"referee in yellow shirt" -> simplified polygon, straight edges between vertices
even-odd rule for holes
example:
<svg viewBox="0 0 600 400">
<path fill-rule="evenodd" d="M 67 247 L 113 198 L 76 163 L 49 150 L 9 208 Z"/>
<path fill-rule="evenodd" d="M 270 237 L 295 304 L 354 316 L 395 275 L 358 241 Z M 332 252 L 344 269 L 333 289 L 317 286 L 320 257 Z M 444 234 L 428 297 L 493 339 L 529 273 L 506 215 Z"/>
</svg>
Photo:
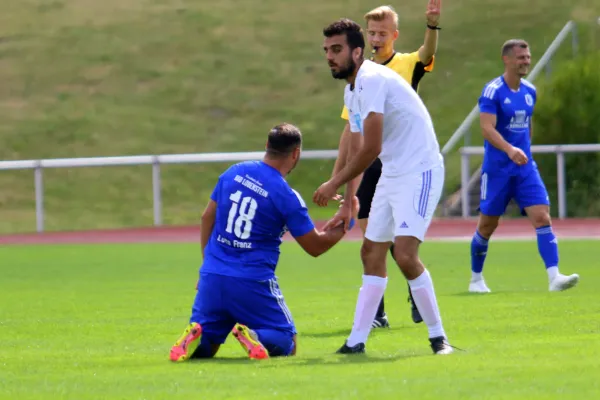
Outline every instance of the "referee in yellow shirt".
<svg viewBox="0 0 600 400">
<path fill-rule="evenodd" d="M 421 80 L 426 73 L 432 71 L 434 66 L 435 54 L 437 48 L 441 0 L 429 0 L 426 15 L 427 23 L 424 44 L 416 51 L 409 53 L 395 52 L 394 43 L 398 36 L 398 15 L 391 6 L 380 6 L 370 11 L 364 16 L 367 26 L 367 40 L 373 51 L 372 60 L 393 70 L 405 79 L 417 92 Z M 358 216 L 358 223 L 364 235 L 367 226 L 369 213 L 374 192 L 381 173 L 382 163 L 377 158 L 373 163 L 364 173 L 356 194 L 360 202 L 360 210 Z M 346 124 L 340 139 L 339 154 L 334 167 L 333 175 L 343 168 L 346 162 L 350 140 L 350 127 L 348 122 Z M 388 319 L 384 309 L 384 300 L 382 297 L 372 328 L 383 327 L 389 327 Z M 409 286 L 409 300 L 411 304 L 412 319 L 416 323 L 422 322 L 421 316 L 412 298 Z M 348 121 L 348 112 L 344 105 L 341 117 Z M 390 250 L 393 254 L 393 244 Z"/>
</svg>

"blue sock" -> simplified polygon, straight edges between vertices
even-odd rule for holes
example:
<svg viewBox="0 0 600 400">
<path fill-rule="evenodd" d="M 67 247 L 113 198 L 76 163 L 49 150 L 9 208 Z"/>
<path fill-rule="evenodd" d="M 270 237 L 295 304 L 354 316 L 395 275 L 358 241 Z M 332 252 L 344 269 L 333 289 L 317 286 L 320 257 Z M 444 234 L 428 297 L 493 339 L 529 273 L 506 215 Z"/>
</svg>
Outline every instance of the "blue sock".
<svg viewBox="0 0 600 400">
<path fill-rule="evenodd" d="M 545 264 L 546 268 L 557 267 L 559 261 L 558 244 L 555 236 L 552 230 L 552 226 L 544 226 L 536 229 L 538 249 L 541 256 Z"/>
<path fill-rule="evenodd" d="M 262 343 L 269 353 L 269 357 L 288 356 L 292 353 L 294 346 L 293 333 L 288 331 L 271 329 L 255 329 L 255 331 L 258 336 L 260 342 Z"/>
<path fill-rule="evenodd" d="M 472 272 L 477 273 L 482 273 L 483 268 L 488 249 L 488 239 L 487 239 L 480 235 L 478 231 L 476 231 L 473 237 L 471 244 L 471 266 Z"/>
</svg>

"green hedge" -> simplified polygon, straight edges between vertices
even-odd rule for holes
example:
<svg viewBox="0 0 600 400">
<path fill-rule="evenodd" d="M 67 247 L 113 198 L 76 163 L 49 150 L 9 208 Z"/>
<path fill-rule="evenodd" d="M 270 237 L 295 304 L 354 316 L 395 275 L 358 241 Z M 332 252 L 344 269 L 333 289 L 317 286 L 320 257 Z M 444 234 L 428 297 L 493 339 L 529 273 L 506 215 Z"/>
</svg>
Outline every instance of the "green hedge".
<svg viewBox="0 0 600 400">
<path fill-rule="evenodd" d="M 534 131 L 533 144 L 577 144 L 600 143 L 600 52 L 596 52 L 561 65 L 550 78 L 538 86 L 538 100 L 534 116 Z M 577 217 L 600 216 L 600 153 L 581 153 L 566 155 L 565 159 L 567 183 L 567 213 L 569 217 Z M 553 203 L 552 214 L 556 215 L 558 210 L 557 195 L 557 172 L 555 155 L 534 155 L 547 186 Z"/>
</svg>

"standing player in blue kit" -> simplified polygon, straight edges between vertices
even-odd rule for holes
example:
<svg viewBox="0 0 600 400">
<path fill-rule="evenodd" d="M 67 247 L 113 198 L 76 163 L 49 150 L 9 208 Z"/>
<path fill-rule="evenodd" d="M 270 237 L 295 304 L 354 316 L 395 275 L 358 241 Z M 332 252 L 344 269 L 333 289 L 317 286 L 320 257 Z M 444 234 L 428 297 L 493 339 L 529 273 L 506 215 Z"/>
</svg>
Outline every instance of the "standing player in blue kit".
<svg viewBox="0 0 600 400">
<path fill-rule="evenodd" d="M 528 43 L 523 40 L 513 39 L 506 41 L 502 48 L 502 57 L 505 67 L 504 74 L 486 84 L 479 99 L 480 123 L 485 141 L 485 149 L 481 179 L 480 215 L 476 231 L 471 242 L 471 263 L 472 275 L 469 287 L 469 292 L 482 293 L 490 292 L 481 273 L 488 250 L 488 242 L 498 225 L 499 221 L 511 199 L 515 199 L 524 214 L 528 217 L 536 231 L 538 248 L 547 270 L 550 291 L 562 291 L 575 286 L 579 280 L 577 273 L 569 276 L 559 273 L 558 265 L 559 259 L 557 239 L 552 230 L 549 208 L 549 197 L 547 191 L 531 153 L 532 118 L 536 101 L 536 88 L 524 78 L 528 73 L 531 60 L 531 56 Z"/>
</svg>

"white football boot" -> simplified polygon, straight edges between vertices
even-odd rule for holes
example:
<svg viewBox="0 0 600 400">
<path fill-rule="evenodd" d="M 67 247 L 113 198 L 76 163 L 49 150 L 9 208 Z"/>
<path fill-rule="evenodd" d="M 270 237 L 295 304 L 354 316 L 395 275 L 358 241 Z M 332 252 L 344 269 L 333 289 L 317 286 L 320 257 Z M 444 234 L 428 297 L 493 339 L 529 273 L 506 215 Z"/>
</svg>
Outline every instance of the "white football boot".
<svg viewBox="0 0 600 400">
<path fill-rule="evenodd" d="M 558 274 L 549 282 L 549 291 L 563 291 L 571 288 L 577 285 L 579 281 L 579 275 L 577 274 L 568 275 Z"/>
<path fill-rule="evenodd" d="M 469 292 L 474 293 L 490 293 L 491 291 L 487 286 L 483 277 L 481 279 L 475 280 L 471 280 L 469 286 Z"/>
</svg>

